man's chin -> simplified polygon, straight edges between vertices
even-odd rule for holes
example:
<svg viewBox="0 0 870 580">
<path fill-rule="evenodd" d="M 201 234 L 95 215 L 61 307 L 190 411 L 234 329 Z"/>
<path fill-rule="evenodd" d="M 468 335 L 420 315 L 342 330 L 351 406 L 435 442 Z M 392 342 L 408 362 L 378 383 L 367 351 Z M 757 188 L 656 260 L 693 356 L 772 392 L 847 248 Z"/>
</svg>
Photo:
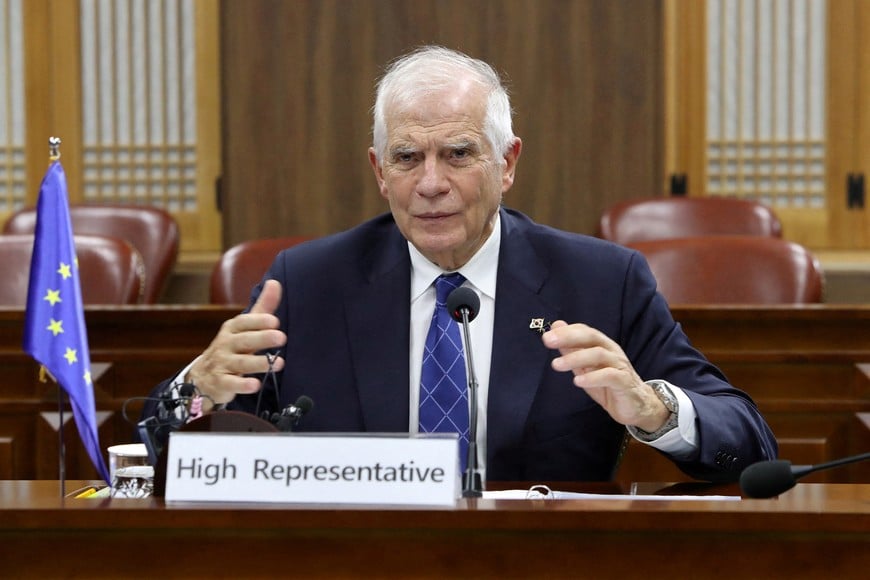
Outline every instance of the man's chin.
<svg viewBox="0 0 870 580">
<path fill-rule="evenodd" d="M 422 236 L 417 236 L 412 242 L 415 246 L 427 259 L 445 269 L 454 269 L 452 265 L 461 247 L 461 243 L 457 242 L 456 236 L 444 235 L 434 235 L 430 233 Z"/>
</svg>

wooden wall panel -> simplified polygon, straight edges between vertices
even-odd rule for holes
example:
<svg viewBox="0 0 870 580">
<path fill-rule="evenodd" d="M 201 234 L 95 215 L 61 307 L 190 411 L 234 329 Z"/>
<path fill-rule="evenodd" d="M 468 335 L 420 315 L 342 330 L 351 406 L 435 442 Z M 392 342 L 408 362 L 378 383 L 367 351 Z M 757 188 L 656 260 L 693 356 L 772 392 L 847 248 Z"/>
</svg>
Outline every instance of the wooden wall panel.
<svg viewBox="0 0 870 580">
<path fill-rule="evenodd" d="M 568 230 L 592 233 L 601 209 L 620 199 L 658 193 L 663 181 L 661 2 L 622 0 L 419 0 L 330 0 L 287 2 L 279 0 L 225 0 L 221 3 L 223 172 L 222 199 L 225 246 L 256 237 L 287 235 L 323 235 L 350 227 L 388 209 L 378 195 L 367 159 L 374 85 L 385 63 L 417 45 L 435 43 L 465 51 L 494 65 L 509 80 L 515 112 L 515 131 L 525 142 L 516 182 L 504 202 L 531 215 L 534 219 Z"/>
<path fill-rule="evenodd" d="M 28 452 L 33 453 L 31 438 L 24 435 L 24 429 L 29 427 L 29 422 L 23 417 L 16 417 L 5 414 L 0 414 L 0 451 L 0 479 L 15 479 L 23 473 L 28 463 Z"/>
<path fill-rule="evenodd" d="M 0 437 L 0 480 L 6 480 L 13 479 L 16 471 L 13 462 L 13 454 L 14 442 L 11 437 Z"/>
</svg>

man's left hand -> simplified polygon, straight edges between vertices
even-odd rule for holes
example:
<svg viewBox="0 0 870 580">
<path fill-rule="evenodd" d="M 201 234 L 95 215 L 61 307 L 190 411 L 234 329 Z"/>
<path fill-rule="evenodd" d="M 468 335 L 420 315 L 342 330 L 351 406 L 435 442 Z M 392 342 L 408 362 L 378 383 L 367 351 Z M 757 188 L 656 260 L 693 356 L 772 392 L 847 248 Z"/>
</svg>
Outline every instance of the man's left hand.
<svg viewBox="0 0 870 580">
<path fill-rule="evenodd" d="M 625 425 L 631 425 L 648 432 L 653 432 L 663 426 L 670 413 L 652 389 L 636 372 L 622 348 L 615 342 L 598 330 L 582 323 L 568 324 L 563 321 L 556 321 L 542 337 L 545 346 L 561 353 L 551 363 L 553 370 L 566 372 L 571 371 L 574 375 L 573 383 L 578 387 L 584 389 L 588 395 L 605 409 L 615 421 Z"/>
</svg>

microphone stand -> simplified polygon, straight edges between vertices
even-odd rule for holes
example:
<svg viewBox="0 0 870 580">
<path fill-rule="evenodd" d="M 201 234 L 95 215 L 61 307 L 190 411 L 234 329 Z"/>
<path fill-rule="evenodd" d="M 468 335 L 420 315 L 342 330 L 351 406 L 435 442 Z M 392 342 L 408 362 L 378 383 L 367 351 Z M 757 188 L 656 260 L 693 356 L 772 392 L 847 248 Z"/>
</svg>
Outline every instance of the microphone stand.
<svg viewBox="0 0 870 580">
<path fill-rule="evenodd" d="M 792 472 L 796 479 L 804 476 L 808 474 L 819 470 L 837 467 L 865 460 L 870 459 L 870 451 L 859 455 L 843 458 L 820 464 L 814 465 L 809 465 L 795 466 L 791 468 Z"/>
<path fill-rule="evenodd" d="M 478 386 L 473 363 L 469 327 L 469 313 L 468 308 L 460 308 L 466 349 L 469 402 L 469 439 L 467 453 L 466 469 L 462 478 L 463 489 L 461 494 L 465 498 L 473 498 L 482 497 L 483 486 L 480 472 L 477 445 L 477 434 L 478 430 L 477 423 L 478 416 L 477 395 Z"/>
</svg>

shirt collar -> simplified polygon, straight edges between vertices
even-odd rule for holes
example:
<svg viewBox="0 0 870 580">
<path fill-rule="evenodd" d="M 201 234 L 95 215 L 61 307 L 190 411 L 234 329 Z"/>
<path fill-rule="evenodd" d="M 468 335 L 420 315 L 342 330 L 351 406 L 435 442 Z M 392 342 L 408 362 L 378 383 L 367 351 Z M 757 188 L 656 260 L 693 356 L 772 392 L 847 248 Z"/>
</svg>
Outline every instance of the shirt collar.
<svg viewBox="0 0 870 580">
<path fill-rule="evenodd" d="M 497 212 L 492 232 L 486 241 L 467 263 L 458 270 L 475 289 L 489 297 L 495 299 L 497 273 L 501 234 L 500 221 L 500 212 Z M 438 276 L 446 272 L 430 261 L 420 253 L 414 245 L 408 242 L 411 265 L 411 302 L 415 300 L 429 288 Z"/>
</svg>

